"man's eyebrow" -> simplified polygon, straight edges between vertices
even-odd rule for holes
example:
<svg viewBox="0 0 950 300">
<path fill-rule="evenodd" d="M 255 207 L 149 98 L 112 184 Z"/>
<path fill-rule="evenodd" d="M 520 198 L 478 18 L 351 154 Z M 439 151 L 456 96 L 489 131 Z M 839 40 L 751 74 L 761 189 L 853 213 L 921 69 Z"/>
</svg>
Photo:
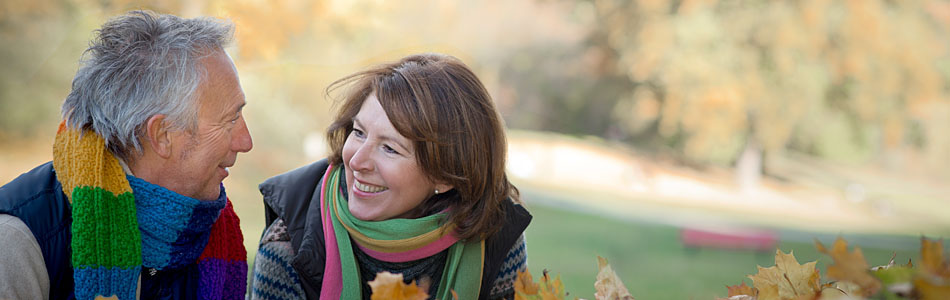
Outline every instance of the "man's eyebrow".
<svg viewBox="0 0 950 300">
<path fill-rule="evenodd" d="M 237 105 L 236 109 L 233 109 L 226 111 L 226 116 L 230 118 L 231 117 L 236 114 L 241 113 L 245 107 L 247 103 L 246 101 L 244 102 L 242 102 L 238 107 Z"/>
</svg>

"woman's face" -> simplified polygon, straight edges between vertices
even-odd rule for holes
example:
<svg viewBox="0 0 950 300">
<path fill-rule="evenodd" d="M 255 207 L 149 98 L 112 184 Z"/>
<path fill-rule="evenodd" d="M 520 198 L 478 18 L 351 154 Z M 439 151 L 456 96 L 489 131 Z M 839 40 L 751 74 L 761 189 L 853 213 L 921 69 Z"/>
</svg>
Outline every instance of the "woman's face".
<svg viewBox="0 0 950 300">
<path fill-rule="evenodd" d="M 375 95 L 371 94 L 363 103 L 360 110 L 353 120 L 353 130 L 346 139 L 342 152 L 347 185 L 349 193 L 348 201 L 351 214 L 359 219 L 367 221 L 378 221 L 396 218 L 408 218 L 407 214 L 435 192 L 436 188 L 442 193 L 450 188 L 445 185 L 438 185 L 432 182 L 425 176 L 416 159 L 412 142 L 400 134 L 391 123 Z"/>
</svg>

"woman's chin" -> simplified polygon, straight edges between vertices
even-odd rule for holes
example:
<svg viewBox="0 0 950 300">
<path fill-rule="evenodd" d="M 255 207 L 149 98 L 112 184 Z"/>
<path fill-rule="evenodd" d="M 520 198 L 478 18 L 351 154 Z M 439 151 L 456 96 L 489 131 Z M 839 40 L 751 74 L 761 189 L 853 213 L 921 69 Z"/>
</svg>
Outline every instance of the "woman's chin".
<svg viewBox="0 0 950 300">
<path fill-rule="evenodd" d="M 350 214 L 356 218 L 363 221 L 379 221 L 380 217 L 378 213 L 374 211 L 370 208 L 361 206 L 361 205 L 350 202 L 349 208 L 350 210 Z"/>
</svg>

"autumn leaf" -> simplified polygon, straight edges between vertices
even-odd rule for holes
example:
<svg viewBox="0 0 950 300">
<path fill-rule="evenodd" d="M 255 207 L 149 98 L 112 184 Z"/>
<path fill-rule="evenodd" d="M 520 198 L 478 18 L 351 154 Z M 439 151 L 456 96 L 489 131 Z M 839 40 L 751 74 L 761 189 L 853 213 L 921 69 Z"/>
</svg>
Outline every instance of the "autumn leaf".
<svg viewBox="0 0 950 300">
<path fill-rule="evenodd" d="M 630 300 L 634 299 L 627 289 L 605 258 L 598 256 L 599 273 L 598 274 L 594 285 L 596 290 L 594 297 L 599 300 Z"/>
<path fill-rule="evenodd" d="M 815 267 L 817 261 L 810 262 L 803 265 L 800 265 L 795 258 L 793 252 L 786 254 L 777 249 L 775 258 L 776 266 L 765 268 L 758 266 L 758 273 L 749 277 L 753 282 L 753 286 L 759 290 L 759 294 L 758 299 L 762 300 L 771 299 L 795 299 L 801 297 L 812 298 L 821 291 L 819 283 L 820 276 L 818 271 Z"/>
<path fill-rule="evenodd" d="M 728 297 L 743 295 L 756 296 L 756 292 L 754 288 L 747 286 L 744 281 L 741 285 L 727 286 L 728 292 L 729 290 Z"/>
<path fill-rule="evenodd" d="M 395 274 L 385 271 L 377 274 L 376 278 L 372 281 L 368 282 L 372 290 L 371 300 L 382 300 L 386 299 L 397 300 L 424 300 L 428 299 L 427 289 L 417 285 L 415 281 L 409 284 L 404 283 L 402 274 Z"/>
<path fill-rule="evenodd" d="M 778 285 L 767 285 L 761 288 L 756 288 L 758 291 L 758 295 L 755 300 L 777 300 L 784 299 L 779 297 L 779 290 Z M 755 282 L 753 284 L 755 287 Z"/>
<path fill-rule="evenodd" d="M 921 273 L 914 281 L 914 286 L 920 294 L 922 299 L 950 299 L 950 263 L 943 257 L 943 240 L 932 241 L 925 238 L 921 238 L 921 261 L 919 265 Z"/>
<path fill-rule="evenodd" d="M 942 284 L 936 283 L 926 278 L 918 278 L 914 280 L 914 286 L 917 291 L 920 295 L 922 300 L 941 300 L 950 299 L 950 285 L 946 281 Z"/>
<path fill-rule="evenodd" d="M 543 274 L 541 283 L 539 284 L 540 288 L 540 295 L 542 300 L 561 300 L 565 298 L 565 293 L 564 288 L 559 275 L 552 281 L 549 276 L 547 271 L 545 270 Z"/>
<path fill-rule="evenodd" d="M 950 279 L 950 262 L 944 259 L 943 252 L 943 240 L 933 241 L 922 237 L 921 240 L 921 259 L 920 266 L 923 271 L 931 275 L 940 277 Z"/>
<path fill-rule="evenodd" d="M 515 300 L 563 300 L 565 296 L 564 288 L 559 276 L 552 281 L 546 269 L 539 283 L 534 282 L 529 271 L 525 270 L 524 272 L 518 271 L 518 275 L 515 282 Z"/>
<path fill-rule="evenodd" d="M 515 300 L 521 300 L 528 299 L 527 296 L 537 295 L 539 291 L 539 285 L 533 281 L 532 276 L 528 270 L 518 271 L 517 274 L 516 280 L 514 285 L 515 289 Z"/>
<path fill-rule="evenodd" d="M 860 248 L 855 246 L 853 252 L 848 252 L 847 247 L 847 243 L 844 239 L 839 237 L 834 243 L 829 251 L 823 244 L 815 240 L 817 251 L 827 254 L 833 259 L 834 263 L 827 267 L 827 274 L 829 278 L 851 282 L 858 285 L 860 289 L 853 292 L 858 292 L 860 296 L 867 297 L 875 294 L 881 289 L 881 282 L 870 273 L 870 267 L 866 261 Z"/>
</svg>

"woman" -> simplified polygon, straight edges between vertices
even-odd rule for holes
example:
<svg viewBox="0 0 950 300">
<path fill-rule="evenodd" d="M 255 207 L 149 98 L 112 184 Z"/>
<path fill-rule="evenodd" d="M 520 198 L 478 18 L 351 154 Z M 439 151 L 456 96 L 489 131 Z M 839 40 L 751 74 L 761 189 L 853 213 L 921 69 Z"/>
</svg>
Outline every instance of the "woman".
<svg viewBox="0 0 950 300">
<path fill-rule="evenodd" d="M 517 271 L 526 269 L 526 251 L 522 233 L 532 217 L 519 203 L 518 191 L 505 176 L 506 142 L 502 122 L 487 91 L 471 70 L 454 57 L 436 54 L 411 55 L 399 61 L 348 76 L 331 85 L 330 90 L 343 87 L 346 92 L 335 119 L 326 132 L 331 152 L 328 158 L 267 180 L 259 186 L 265 201 L 267 224 L 255 262 L 252 298 L 369 299 L 371 291 L 367 283 L 380 272 L 402 273 L 406 282 L 430 282 L 428 293 L 432 299 L 452 299 L 453 291 L 461 299 L 493 299 L 513 297 L 513 284 Z"/>
</svg>

